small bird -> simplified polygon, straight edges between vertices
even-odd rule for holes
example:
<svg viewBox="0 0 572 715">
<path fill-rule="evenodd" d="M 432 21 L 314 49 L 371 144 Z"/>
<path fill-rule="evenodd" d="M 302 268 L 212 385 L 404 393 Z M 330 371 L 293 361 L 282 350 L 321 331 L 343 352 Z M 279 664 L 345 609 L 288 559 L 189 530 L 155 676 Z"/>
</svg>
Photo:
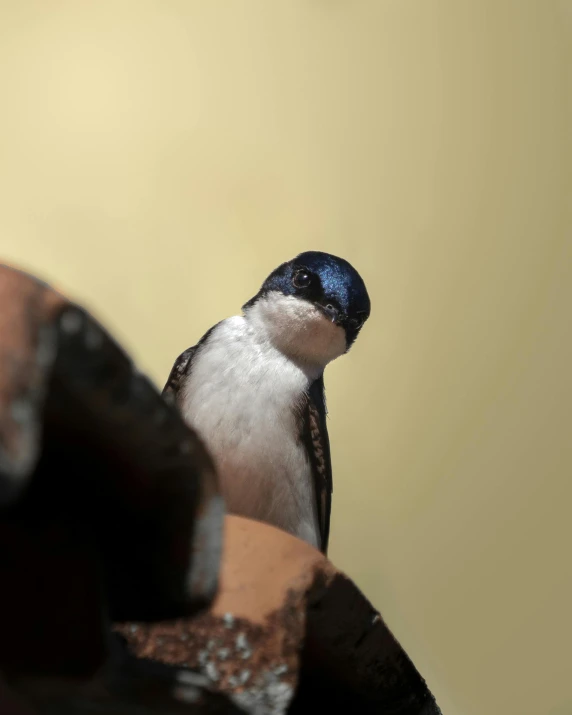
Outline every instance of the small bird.
<svg viewBox="0 0 572 715">
<path fill-rule="evenodd" d="M 370 301 L 363 279 L 346 260 L 323 252 L 308 251 L 281 265 L 269 275 L 256 295 L 243 306 L 243 315 L 226 319 L 212 327 L 196 345 L 183 352 L 175 362 L 163 391 L 164 398 L 177 405 L 185 421 L 198 432 L 214 459 L 228 511 L 272 524 L 306 541 L 326 553 L 329 535 L 332 487 L 330 450 L 327 430 L 323 372 L 327 364 L 349 350 L 370 314 Z"/>
</svg>

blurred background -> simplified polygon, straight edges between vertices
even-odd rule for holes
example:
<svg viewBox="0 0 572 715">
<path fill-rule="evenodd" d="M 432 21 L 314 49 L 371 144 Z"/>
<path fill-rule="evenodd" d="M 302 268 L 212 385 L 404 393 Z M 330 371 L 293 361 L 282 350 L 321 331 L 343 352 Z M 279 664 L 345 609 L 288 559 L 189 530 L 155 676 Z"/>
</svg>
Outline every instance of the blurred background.
<svg viewBox="0 0 572 715">
<path fill-rule="evenodd" d="M 566 0 L 251 0 L 244 2 L 183 0 L 7 1 L 0 2 L 0 258 L 40 275 L 92 310 L 112 330 L 161 388 L 176 356 L 216 321 L 236 313 L 274 267 L 302 250 L 321 249 L 346 257 L 362 273 L 372 297 L 372 316 L 352 352 L 329 367 L 326 376 L 335 482 L 331 557 L 370 596 L 431 686 L 446 715 L 569 715 L 572 711 L 572 577 L 570 564 L 572 477 L 572 2 Z"/>
</svg>

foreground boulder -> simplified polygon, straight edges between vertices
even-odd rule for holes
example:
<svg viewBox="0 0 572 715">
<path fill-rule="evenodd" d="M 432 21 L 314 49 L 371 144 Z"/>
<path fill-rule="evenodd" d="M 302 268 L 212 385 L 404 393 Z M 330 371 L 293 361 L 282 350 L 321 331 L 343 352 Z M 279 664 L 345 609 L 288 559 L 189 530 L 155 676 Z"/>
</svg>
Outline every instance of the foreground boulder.
<svg viewBox="0 0 572 715">
<path fill-rule="evenodd" d="M 225 514 L 213 465 L 201 442 L 101 325 L 85 311 L 33 278 L 7 267 L 0 267 L 0 580 L 3 589 L 0 616 L 0 714 L 7 715 L 98 713 L 121 715 L 200 713 L 299 713 L 338 708 L 393 715 L 434 715 L 440 712 L 425 683 L 380 616 L 352 582 L 311 546 L 269 525 Z"/>
</svg>

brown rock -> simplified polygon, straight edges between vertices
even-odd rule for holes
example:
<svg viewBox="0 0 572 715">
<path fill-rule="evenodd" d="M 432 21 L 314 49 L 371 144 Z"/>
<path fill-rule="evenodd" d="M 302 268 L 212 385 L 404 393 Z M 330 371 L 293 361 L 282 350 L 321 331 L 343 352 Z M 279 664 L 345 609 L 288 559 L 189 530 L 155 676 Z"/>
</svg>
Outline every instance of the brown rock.
<svg viewBox="0 0 572 715">
<path fill-rule="evenodd" d="M 55 351 L 55 315 L 64 303 L 64 299 L 42 283 L 18 271 L 0 265 L 0 381 L 0 491 L 0 505 L 8 503 L 16 498 L 24 487 L 38 457 L 40 440 L 41 412 L 46 390 L 46 375 L 52 363 Z"/>
<path fill-rule="evenodd" d="M 424 682 L 379 615 L 355 586 L 319 552 L 304 542 L 269 525 L 229 515 L 225 524 L 225 543 L 218 595 L 208 611 L 193 618 L 148 625 L 136 623 L 122 624 L 116 627 L 136 656 L 190 668 L 206 675 L 212 684 L 254 713 L 304 712 L 343 705 L 361 712 L 381 712 L 428 715 L 439 711 Z"/>
<path fill-rule="evenodd" d="M 101 326 L 82 310 L 34 279 L 0 266 L 0 521 L 0 580 L 4 590 L 0 616 L 0 711 L 8 715 L 102 713 L 110 715 L 181 715 L 185 713 L 235 713 L 241 709 L 257 715 L 337 710 L 396 715 L 436 715 L 440 712 L 425 683 L 380 616 L 358 589 L 317 550 L 272 526 L 233 516 L 224 518 L 225 544 L 218 591 L 223 512 L 211 461 L 198 439 Z M 129 649 L 110 636 L 111 618 Z"/>
<path fill-rule="evenodd" d="M 156 619 L 192 613 L 209 602 L 216 592 L 222 537 L 223 509 L 211 461 L 200 441 L 101 326 L 84 311 L 33 278 L 0 265 L 0 560 L 3 605 L 0 611 L 0 667 L 9 685 L 30 693 L 70 693 L 81 690 L 109 659 L 110 618 Z M 106 681 L 125 685 L 120 668 L 106 673 Z M 8 703 L 5 685 L 0 695 Z"/>
<path fill-rule="evenodd" d="M 187 612 L 208 602 L 216 591 L 219 558 L 222 545 L 223 506 L 210 457 L 175 409 L 167 405 L 147 378 L 140 374 L 128 357 L 100 325 L 84 311 L 33 278 L 5 266 L 0 266 L 0 507 L 4 506 L 4 538 L 13 537 L 21 522 L 32 519 L 38 533 L 44 529 L 47 537 L 55 529 L 61 536 L 62 524 L 81 543 L 90 529 L 102 555 L 108 581 L 111 613 L 118 618 L 138 610 L 140 617 L 149 618 Z M 32 537 L 29 529 L 22 543 Z"/>
</svg>

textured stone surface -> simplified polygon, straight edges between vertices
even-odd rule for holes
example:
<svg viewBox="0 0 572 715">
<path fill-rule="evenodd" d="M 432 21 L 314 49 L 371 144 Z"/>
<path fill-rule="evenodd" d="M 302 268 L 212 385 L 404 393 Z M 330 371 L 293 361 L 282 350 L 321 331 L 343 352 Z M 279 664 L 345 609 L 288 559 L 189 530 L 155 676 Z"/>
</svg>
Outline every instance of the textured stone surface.
<svg viewBox="0 0 572 715">
<path fill-rule="evenodd" d="M 184 665 L 205 675 L 213 686 L 232 696 L 235 702 L 256 713 L 283 713 L 292 701 L 298 680 L 301 648 L 304 641 L 307 596 L 318 568 L 322 576 L 335 574 L 334 569 L 321 553 L 299 540 L 271 526 L 239 517 L 228 515 L 225 521 L 225 542 L 219 593 L 208 611 L 193 618 L 151 625 L 132 623 L 118 625 L 117 630 L 125 639 L 134 654 L 174 665 Z"/>
<path fill-rule="evenodd" d="M 311 546 L 272 526 L 224 514 L 211 461 L 195 435 L 103 329 L 86 312 L 28 276 L 0 266 L 0 577 L 3 607 L 0 612 L 0 715 L 168 715 L 247 712 L 258 715 L 338 710 L 391 715 L 437 715 L 439 711 L 425 683 L 380 616 L 351 581 Z M 224 553 L 219 570 L 224 526 Z"/>
<path fill-rule="evenodd" d="M 157 389 L 138 371 L 125 353 L 90 315 L 27 275 L 0 266 L 0 505 L 4 505 L 2 538 L 15 540 L 15 533 L 24 523 L 28 532 L 22 543 L 34 537 L 65 541 L 64 530 L 75 541 L 95 540 L 106 574 L 110 611 L 115 618 L 131 617 L 156 618 L 186 612 L 207 602 L 215 594 L 222 538 L 223 509 L 211 460 L 194 433 L 186 426 L 177 412 L 163 401 Z"/>
<path fill-rule="evenodd" d="M 39 454 L 40 440 L 41 413 L 46 391 L 46 377 L 55 355 L 55 316 L 65 302 L 63 298 L 38 281 L 20 272 L 0 265 L 0 475 L 0 505 L 9 503 L 18 497 L 28 480 Z"/>
<path fill-rule="evenodd" d="M 307 544 L 271 526 L 228 514 L 225 523 L 225 543 L 218 595 L 207 612 L 191 618 L 158 624 L 125 623 L 116 627 L 135 655 L 174 665 L 183 665 L 205 675 L 212 685 L 255 713 L 309 712 L 341 705 L 364 712 L 397 713 L 405 715 L 428 715 L 440 713 L 423 680 L 378 613 L 350 580 L 342 574 L 319 552 Z"/>
<path fill-rule="evenodd" d="M 107 333 L 90 315 L 31 277 L 6 267 L 0 267 L 0 558 L 2 605 L 0 613 L 0 701 L 3 713 L 36 707 L 42 712 L 91 712 L 96 701 L 104 712 L 180 712 L 182 708 L 225 712 L 234 710 L 226 700 L 180 678 L 176 668 L 156 674 L 148 687 L 141 681 L 142 664 L 111 660 L 111 618 L 157 619 L 192 613 L 209 602 L 216 592 L 222 536 L 223 510 L 211 461 L 198 439 Z"/>
<path fill-rule="evenodd" d="M 0 710 L 3 715 L 88 715 L 95 712 L 104 715 L 232 715 L 244 712 L 223 695 L 212 690 L 205 679 L 188 671 L 141 660 L 122 658 L 108 661 L 105 667 L 89 679 L 76 679 L 39 676 L 22 676 L 11 679 L 11 691 L 4 691 L 11 698 L 2 700 L 3 693 L 0 688 L 0 703 L 14 710 Z M 21 711 L 13 708 L 26 708 Z"/>
</svg>

